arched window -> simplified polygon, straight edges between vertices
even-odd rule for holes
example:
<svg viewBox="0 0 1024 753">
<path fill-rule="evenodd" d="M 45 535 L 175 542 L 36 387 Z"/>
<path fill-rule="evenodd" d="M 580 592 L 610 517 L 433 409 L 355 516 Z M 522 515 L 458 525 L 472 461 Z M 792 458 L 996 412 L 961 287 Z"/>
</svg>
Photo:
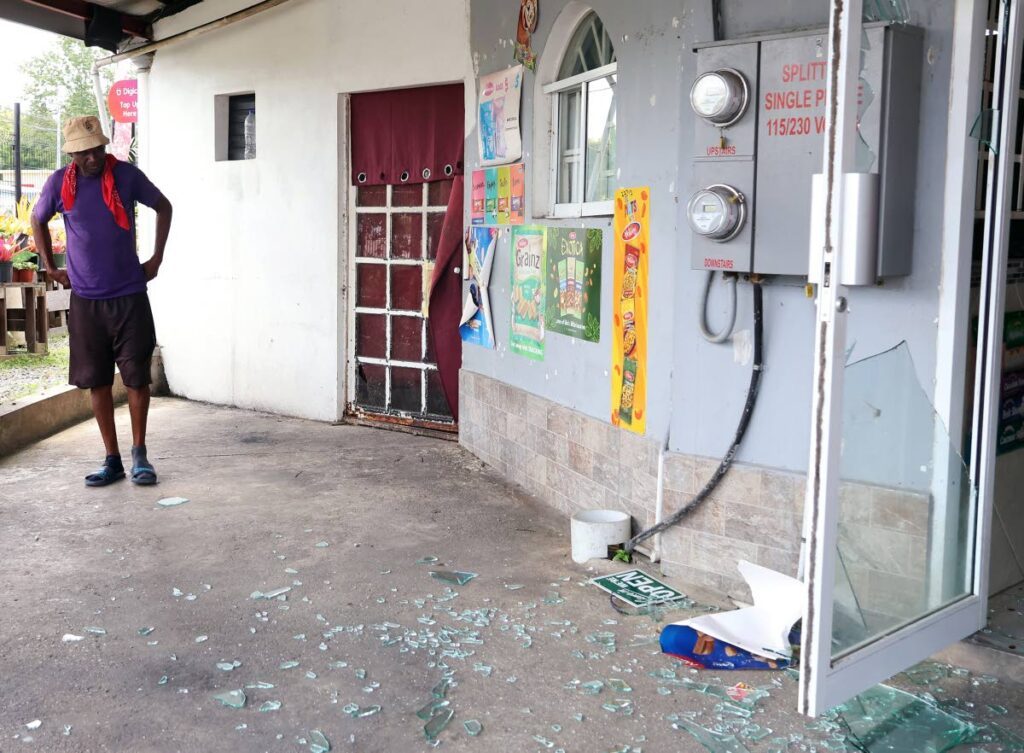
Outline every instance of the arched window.
<svg viewBox="0 0 1024 753">
<path fill-rule="evenodd" d="M 557 79 L 542 89 L 551 98 L 552 112 L 552 215 L 558 217 L 612 214 L 612 203 L 616 182 L 616 106 L 615 93 L 617 65 L 615 51 L 607 31 L 596 13 L 589 11 L 578 24 L 562 56 Z"/>
</svg>

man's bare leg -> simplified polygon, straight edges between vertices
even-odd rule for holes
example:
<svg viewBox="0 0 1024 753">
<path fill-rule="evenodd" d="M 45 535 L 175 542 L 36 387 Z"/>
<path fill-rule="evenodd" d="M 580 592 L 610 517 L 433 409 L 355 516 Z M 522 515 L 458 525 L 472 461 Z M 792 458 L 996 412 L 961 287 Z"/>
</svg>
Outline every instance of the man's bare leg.
<svg viewBox="0 0 1024 753">
<path fill-rule="evenodd" d="M 114 410 L 111 386 L 91 388 L 91 396 L 93 412 L 101 434 L 107 456 L 119 456 L 119 450 L 114 419 Z"/>
<path fill-rule="evenodd" d="M 157 483 L 157 478 L 155 470 L 148 460 L 145 442 L 146 437 L 148 413 L 151 394 L 150 389 L 148 385 L 138 388 L 127 387 L 129 408 L 131 418 L 133 437 L 131 479 L 133 483 L 141 485 L 151 485 Z"/>
<path fill-rule="evenodd" d="M 114 410 L 111 385 L 91 388 L 91 398 L 94 416 L 98 425 L 104 445 L 106 455 L 103 467 L 97 471 L 85 477 L 86 486 L 104 486 L 124 477 L 123 463 L 120 456 L 114 418 Z"/>
<path fill-rule="evenodd" d="M 148 413 L 151 395 L 149 385 L 138 388 L 127 387 L 129 409 L 133 435 L 133 447 L 145 447 Z"/>
</svg>

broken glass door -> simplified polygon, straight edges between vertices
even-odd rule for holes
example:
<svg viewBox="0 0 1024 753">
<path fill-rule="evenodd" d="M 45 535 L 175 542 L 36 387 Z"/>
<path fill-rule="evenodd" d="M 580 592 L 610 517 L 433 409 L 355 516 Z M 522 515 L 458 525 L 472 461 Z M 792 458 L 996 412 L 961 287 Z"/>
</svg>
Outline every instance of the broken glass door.
<svg viewBox="0 0 1024 753">
<path fill-rule="evenodd" d="M 449 180 L 418 184 L 364 186 L 352 188 L 351 237 L 349 349 L 349 412 L 363 418 L 428 425 L 434 428 L 450 428 L 453 423 L 427 336 L 426 295 L 453 181 Z"/>
<path fill-rule="evenodd" d="M 982 314 L 977 328 L 976 389 L 967 458 L 959 427 L 951 440 L 949 427 L 958 412 L 949 400 L 937 411 L 941 384 L 963 384 L 970 333 L 943 352 L 944 334 L 935 326 L 950 316 L 950 299 L 921 293 L 922 287 L 941 282 L 937 270 L 916 257 L 910 278 L 874 286 L 847 284 L 844 261 L 860 250 L 864 239 L 846 229 L 862 218 L 843 194 L 858 187 L 865 174 L 878 173 L 878 158 L 859 136 L 858 124 L 873 101 L 859 67 L 866 38 L 859 23 L 862 1 L 836 3 L 833 54 L 837 85 L 826 150 L 827 202 L 819 237 L 826 238 L 818 291 L 811 451 L 805 511 L 807 601 L 803 620 L 800 710 L 816 716 L 975 631 L 985 623 L 988 540 L 996 410 L 998 358 L 1002 321 L 998 259 L 1005 256 L 1005 187 L 1015 174 L 994 163 L 989 170 L 993 223 L 986 235 Z M 981 65 L 963 66 L 951 73 L 961 81 L 949 91 L 974 91 L 977 101 L 949 109 L 949 132 L 963 134 L 962 152 L 948 155 L 946 192 L 929 190 L 927 200 L 916 201 L 915 228 L 931 222 L 944 223 L 945 254 L 955 261 L 970 257 L 969 246 L 958 248 L 965 207 L 973 206 L 973 144 L 965 139 L 980 100 Z M 974 18 L 968 12 L 957 17 L 955 56 L 980 60 L 985 9 L 979 5 Z M 1006 70 L 1020 71 L 1019 11 L 1006 2 L 999 31 Z M 1000 80 L 1014 100 L 1000 115 L 1011 119 L 1016 106 L 1017 75 Z"/>
</svg>

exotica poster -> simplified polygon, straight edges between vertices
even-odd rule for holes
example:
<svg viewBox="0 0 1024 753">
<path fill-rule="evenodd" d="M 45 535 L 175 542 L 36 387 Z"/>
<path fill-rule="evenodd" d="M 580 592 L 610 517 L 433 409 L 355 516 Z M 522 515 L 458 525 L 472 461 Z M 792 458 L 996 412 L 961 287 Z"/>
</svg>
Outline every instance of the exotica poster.
<svg viewBox="0 0 1024 753">
<path fill-rule="evenodd" d="M 647 316 L 649 253 L 650 191 L 648 187 L 620 189 L 616 191 L 614 211 L 614 275 L 613 298 L 614 303 L 611 386 L 611 423 L 639 434 L 645 434 L 646 427 Z"/>
<path fill-rule="evenodd" d="M 510 255 L 511 282 L 510 351 L 535 360 L 544 360 L 544 311 L 545 299 L 543 265 L 545 228 L 537 226 L 517 226 L 512 228 Z"/>
<path fill-rule="evenodd" d="M 524 69 L 521 64 L 508 69 L 481 77 L 479 81 L 478 106 L 478 129 L 480 164 L 486 166 L 505 164 L 519 160 L 522 156 L 522 147 L 520 127 L 520 104 Z"/>
<path fill-rule="evenodd" d="M 601 229 L 548 227 L 546 232 L 545 257 L 546 291 L 546 331 L 552 331 L 593 342 L 600 340 L 600 310 L 602 247 L 603 234 Z"/>
</svg>

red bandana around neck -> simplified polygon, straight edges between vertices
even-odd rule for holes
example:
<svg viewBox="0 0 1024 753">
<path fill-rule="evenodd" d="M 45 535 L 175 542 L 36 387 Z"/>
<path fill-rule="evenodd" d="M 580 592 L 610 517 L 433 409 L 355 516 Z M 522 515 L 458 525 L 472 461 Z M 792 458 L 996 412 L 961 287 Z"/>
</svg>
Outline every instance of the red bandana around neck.
<svg viewBox="0 0 1024 753">
<path fill-rule="evenodd" d="M 113 168 L 118 162 L 117 158 L 108 154 L 105 159 L 102 175 L 102 194 L 105 205 L 109 208 L 118 226 L 125 230 L 130 230 L 130 225 L 127 213 L 118 194 L 114 179 Z M 64 211 L 71 211 L 75 201 L 77 188 L 77 170 L 73 161 L 64 172 L 61 190 L 61 197 L 64 207 Z"/>
</svg>

